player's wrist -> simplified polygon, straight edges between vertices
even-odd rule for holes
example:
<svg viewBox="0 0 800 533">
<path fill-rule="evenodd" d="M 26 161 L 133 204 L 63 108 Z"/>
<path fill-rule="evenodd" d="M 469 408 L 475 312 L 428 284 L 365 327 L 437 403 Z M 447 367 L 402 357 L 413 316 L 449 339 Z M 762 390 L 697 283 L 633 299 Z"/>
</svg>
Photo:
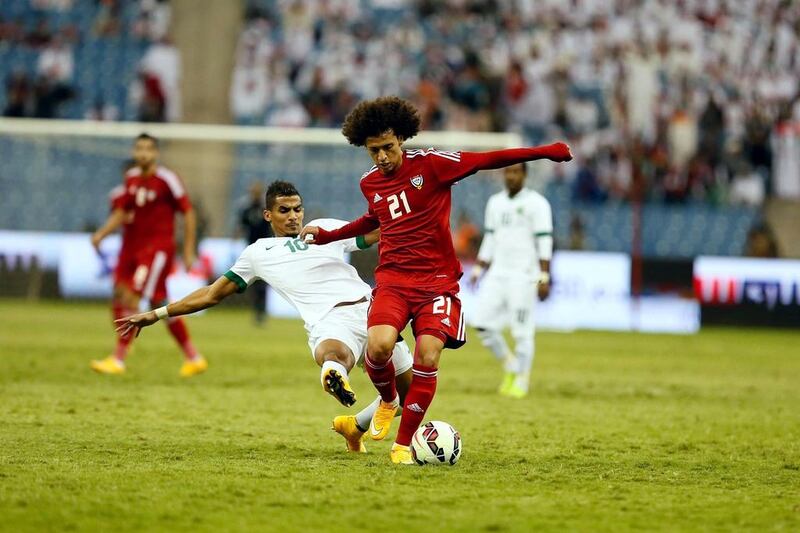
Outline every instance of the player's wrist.
<svg viewBox="0 0 800 533">
<path fill-rule="evenodd" d="M 157 320 L 162 320 L 170 317 L 169 316 L 168 310 L 166 305 L 165 305 L 154 310 L 155 315 Z"/>
<path fill-rule="evenodd" d="M 471 272 L 471 277 L 475 279 L 480 278 L 483 274 L 485 270 L 484 266 L 479 263 L 476 262 L 472 267 Z"/>
</svg>

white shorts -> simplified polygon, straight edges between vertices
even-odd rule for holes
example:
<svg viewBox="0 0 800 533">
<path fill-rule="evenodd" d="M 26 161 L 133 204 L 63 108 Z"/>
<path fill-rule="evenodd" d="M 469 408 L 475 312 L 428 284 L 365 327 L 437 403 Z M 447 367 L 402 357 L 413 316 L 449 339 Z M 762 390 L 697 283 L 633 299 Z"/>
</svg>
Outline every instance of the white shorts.
<svg viewBox="0 0 800 533">
<path fill-rule="evenodd" d="M 333 308 L 318 322 L 308 330 L 308 343 L 313 358 L 317 347 L 325 340 L 336 340 L 342 342 L 350 349 L 354 356 L 356 365 L 360 367 L 367 347 L 367 312 L 369 308 L 369 301 L 359 304 Z M 410 369 L 413 364 L 413 356 L 405 341 L 400 341 L 395 346 L 392 357 L 396 376 Z"/>
<path fill-rule="evenodd" d="M 493 275 L 489 272 L 481 281 L 478 295 L 476 308 L 473 314 L 472 326 L 479 328 L 494 330 L 499 330 L 509 326 L 513 331 L 523 332 L 534 330 L 535 326 L 534 316 L 538 295 L 536 280 L 528 276 L 511 276 Z"/>
</svg>

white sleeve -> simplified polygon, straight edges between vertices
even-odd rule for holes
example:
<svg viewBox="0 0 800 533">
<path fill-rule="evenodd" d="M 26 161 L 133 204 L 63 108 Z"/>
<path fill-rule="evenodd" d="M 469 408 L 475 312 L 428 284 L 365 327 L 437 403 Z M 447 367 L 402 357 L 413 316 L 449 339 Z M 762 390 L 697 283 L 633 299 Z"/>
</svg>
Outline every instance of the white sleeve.
<svg viewBox="0 0 800 533">
<path fill-rule="evenodd" d="M 492 216 L 493 211 L 492 207 L 492 200 L 491 197 L 486 206 L 484 220 L 484 234 L 478 254 L 478 260 L 488 263 L 491 263 L 495 247 L 495 239 L 494 235 L 495 227 L 495 222 Z"/>
<path fill-rule="evenodd" d="M 542 196 L 536 204 L 533 216 L 533 229 L 538 258 L 542 260 L 550 261 L 552 257 L 553 241 L 553 232 L 552 211 L 549 202 Z"/>
<path fill-rule="evenodd" d="M 256 277 L 252 259 L 251 260 L 252 245 L 246 248 L 239 257 L 236 262 L 224 275 L 228 279 L 236 284 L 238 288 L 237 292 L 244 292 L 249 285 L 253 282 Z"/>
<path fill-rule="evenodd" d="M 352 252 L 369 248 L 371 245 L 367 244 L 364 236 L 357 236 L 357 237 L 335 242 L 340 246 L 342 246 L 345 252 Z M 315 219 L 307 225 L 317 226 L 328 231 L 340 228 L 349 223 L 345 221 L 336 219 Z"/>
</svg>

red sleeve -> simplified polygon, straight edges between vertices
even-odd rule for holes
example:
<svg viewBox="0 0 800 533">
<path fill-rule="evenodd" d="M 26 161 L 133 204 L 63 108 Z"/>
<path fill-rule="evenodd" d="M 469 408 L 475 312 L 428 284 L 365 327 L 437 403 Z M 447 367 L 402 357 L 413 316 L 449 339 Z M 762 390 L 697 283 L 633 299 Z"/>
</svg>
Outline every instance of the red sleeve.
<svg viewBox="0 0 800 533">
<path fill-rule="evenodd" d="M 439 181 L 443 183 L 452 183 L 471 175 L 478 171 L 483 170 L 497 169 L 524 162 L 542 159 L 547 159 L 557 162 L 570 161 L 572 157 L 569 148 L 565 143 L 558 142 L 552 144 L 535 147 L 507 149 L 488 152 L 441 152 L 434 150 L 429 151 L 429 160 Z"/>
<path fill-rule="evenodd" d="M 176 207 L 180 212 L 184 213 L 192 209 L 192 205 L 187 193 L 185 193 L 180 197 L 175 199 L 175 203 Z"/>
<path fill-rule="evenodd" d="M 112 211 L 125 208 L 125 199 L 127 195 L 127 188 L 123 185 L 119 185 L 110 191 L 109 195 L 110 203 L 110 211 Z"/>
<path fill-rule="evenodd" d="M 378 228 L 379 222 L 375 214 L 370 211 L 359 218 L 339 228 L 330 231 L 319 228 L 319 232 L 314 242 L 316 244 L 321 245 L 336 241 L 352 238 L 364 235 Z"/>
</svg>

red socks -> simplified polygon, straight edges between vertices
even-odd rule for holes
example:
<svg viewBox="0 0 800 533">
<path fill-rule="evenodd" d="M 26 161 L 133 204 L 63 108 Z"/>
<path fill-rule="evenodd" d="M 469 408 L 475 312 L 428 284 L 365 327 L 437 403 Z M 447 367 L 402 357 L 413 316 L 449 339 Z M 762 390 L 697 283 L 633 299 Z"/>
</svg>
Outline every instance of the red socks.
<svg viewBox="0 0 800 533">
<path fill-rule="evenodd" d="M 438 370 L 432 367 L 414 364 L 412 381 L 404 403 L 400 425 L 396 439 L 397 444 L 408 446 L 411 442 L 414 433 L 422 422 L 435 394 Z"/>
<path fill-rule="evenodd" d="M 193 359 L 199 354 L 190 339 L 187 327 L 186 327 L 185 322 L 181 317 L 167 319 L 167 326 L 170 332 L 183 351 L 187 359 Z"/>
<path fill-rule="evenodd" d="M 373 384 L 379 393 L 383 401 L 389 403 L 393 402 L 397 396 L 395 381 L 395 368 L 391 358 L 382 366 L 376 363 L 370 358 L 369 354 L 365 355 L 365 368 Z"/>
</svg>

